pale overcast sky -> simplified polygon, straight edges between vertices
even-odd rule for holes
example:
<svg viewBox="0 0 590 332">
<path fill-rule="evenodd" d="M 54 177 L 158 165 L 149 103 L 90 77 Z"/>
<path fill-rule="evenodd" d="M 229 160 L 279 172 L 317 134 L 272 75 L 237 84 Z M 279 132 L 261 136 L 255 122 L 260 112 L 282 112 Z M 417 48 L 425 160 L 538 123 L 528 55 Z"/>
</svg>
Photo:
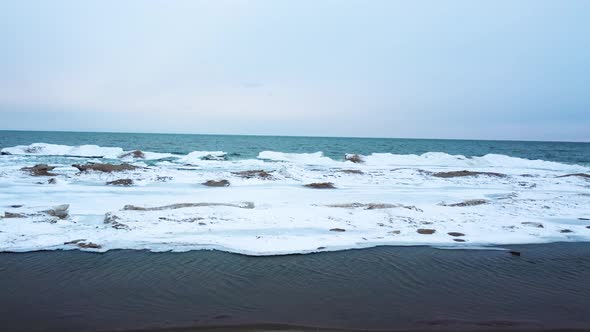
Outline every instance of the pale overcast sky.
<svg viewBox="0 0 590 332">
<path fill-rule="evenodd" d="M 300 135 L 561 140 L 590 141 L 590 1 L 497 0 L 489 1 L 351 1 L 294 0 L 240 1 L 104 1 L 0 1 L 0 129 Z"/>
</svg>

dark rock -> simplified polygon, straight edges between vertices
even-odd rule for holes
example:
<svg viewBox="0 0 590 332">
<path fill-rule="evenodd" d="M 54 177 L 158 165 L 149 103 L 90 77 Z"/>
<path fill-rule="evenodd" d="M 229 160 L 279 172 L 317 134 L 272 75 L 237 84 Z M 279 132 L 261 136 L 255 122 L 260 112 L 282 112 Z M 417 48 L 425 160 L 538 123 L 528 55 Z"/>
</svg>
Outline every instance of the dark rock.
<svg viewBox="0 0 590 332">
<path fill-rule="evenodd" d="M 370 210 L 385 209 L 394 208 L 405 207 L 405 206 L 397 204 L 377 203 L 370 203 L 366 205 L 366 210 Z"/>
<path fill-rule="evenodd" d="M 106 224 L 110 224 L 112 228 L 119 229 L 130 230 L 129 226 L 119 222 L 120 219 L 121 218 L 109 212 L 105 214 L 105 217 L 103 221 Z"/>
<path fill-rule="evenodd" d="M 0 155 L 12 155 L 10 153 L 3 151 L 1 153 L 0 151 Z"/>
<path fill-rule="evenodd" d="M 521 224 L 530 226 L 538 228 L 544 228 L 543 224 L 538 222 L 522 222 Z"/>
<path fill-rule="evenodd" d="M 564 229 L 560 230 L 560 233 L 573 233 L 573 231 L 569 229 Z"/>
<path fill-rule="evenodd" d="M 464 242 L 467 240 L 461 239 L 453 239 L 454 242 Z"/>
<path fill-rule="evenodd" d="M 64 242 L 64 245 L 78 244 L 79 242 L 86 241 L 86 239 L 75 239 L 77 240 L 67 241 L 69 242 Z"/>
<path fill-rule="evenodd" d="M 326 249 L 326 247 L 318 247 L 317 250 L 322 250 Z"/>
<path fill-rule="evenodd" d="M 132 179 L 119 179 L 117 180 L 106 182 L 106 185 L 125 186 L 132 186 L 134 183 Z"/>
<path fill-rule="evenodd" d="M 160 217 L 157 219 L 166 221 L 183 222 L 187 222 L 192 223 L 199 220 L 203 220 L 205 218 L 200 217 L 186 218 L 180 219 L 176 219 L 164 217 Z"/>
<path fill-rule="evenodd" d="M 322 183 L 315 183 L 305 184 L 304 187 L 318 189 L 336 189 L 336 188 L 333 183 L 329 182 L 324 182 Z"/>
<path fill-rule="evenodd" d="M 8 219 L 9 218 L 26 218 L 26 215 L 21 213 L 17 213 L 9 212 L 6 211 L 4 214 L 4 218 Z"/>
<path fill-rule="evenodd" d="M 422 234 L 428 235 L 433 234 L 437 231 L 434 229 L 419 229 L 418 228 L 417 233 Z"/>
<path fill-rule="evenodd" d="M 218 206 L 224 206 L 240 208 L 247 209 L 254 209 L 255 207 L 254 202 L 242 202 L 238 204 L 224 203 L 180 203 L 162 206 L 156 207 L 143 207 L 131 205 L 125 205 L 122 210 L 145 211 L 156 211 L 176 209 L 185 208 L 197 207 Z"/>
<path fill-rule="evenodd" d="M 443 206 L 454 207 L 465 207 L 476 206 L 481 205 L 488 204 L 488 201 L 483 199 L 474 199 L 472 200 L 468 200 L 458 203 L 451 204 L 445 205 Z"/>
<path fill-rule="evenodd" d="M 585 227 L 588 229 L 590 229 L 590 225 Z"/>
<path fill-rule="evenodd" d="M 416 170 L 418 174 L 431 176 L 434 172 L 426 170 L 420 169 L 418 169 Z M 393 171 L 395 170 L 390 170 Z"/>
<path fill-rule="evenodd" d="M 467 177 L 470 176 L 481 176 L 479 175 L 498 177 L 506 177 L 506 175 L 505 174 L 490 172 L 476 172 L 464 170 L 462 171 L 438 172 L 433 174 L 434 177 L 445 178 Z"/>
<path fill-rule="evenodd" d="M 233 175 L 239 176 L 239 177 L 248 179 L 255 178 L 261 179 L 268 180 L 272 179 L 274 177 L 269 172 L 262 170 L 246 170 L 248 171 L 232 172 Z"/>
<path fill-rule="evenodd" d="M 344 173 L 349 174 L 363 174 L 365 173 L 360 170 L 350 169 L 346 169 L 342 170 L 340 170 L 338 171 Z"/>
<path fill-rule="evenodd" d="M 340 208 L 363 208 L 363 207 L 367 210 L 389 209 L 392 208 L 403 208 L 420 212 L 424 211 L 414 206 L 408 206 L 400 204 L 378 203 L 372 203 L 364 204 L 366 203 L 353 202 L 355 203 L 333 204 L 326 205 L 327 207 Z"/>
<path fill-rule="evenodd" d="M 90 171 L 96 171 L 110 173 L 110 172 L 127 171 L 138 169 L 139 167 L 131 165 L 127 163 L 119 164 L 120 165 L 110 164 L 97 163 L 95 164 L 91 164 L 79 165 L 77 164 L 71 165 L 76 168 L 81 172 Z"/>
<path fill-rule="evenodd" d="M 36 146 L 30 146 L 25 148 L 24 151 L 25 153 L 32 154 L 38 153 L 42 151 L 43 149 L 43 147 L 35 145 Z"/>
<path fill-rule="evenodd" d="M 32 176 L 55 176 L 58 174 L 52 173 L 49 172 L 55 168 L 55 166 L 49 166 L 46 164 L 38 164 L 32 167 L 24 167 L 20 169 L 23 171 L 29 172 Z"/>
<path fill-rule="evenodd" d="M 48 179 L 48 184 L 56 184 L 57 182 L 55 178 L 52 178 Z"/>
<path fill-rule="evenodd" d="M 366 210 L 386 209 L 393 208 L 402 208 L 419 212 L 423 212 L 423 210 L 415 206 L 411 206 L 400 204 L 372 203 L 370 203 L 366 205 Z"/>
<path fill-rule="evenodd" d="M 221 156 L 213 155 L 206 155 L 201 158 L 202 160 L 213 161 L 226 160 L 226 156 L 225 155 Z"/>
<path fill-rule="evenodd" d="M 121 158 L 132 157 L 138 159 L 144 159 L 145 157 L 144 153 L 143 152 L 139 150 L 135 150 L 121 155 L 118 157 Z"/>
<path fill-rule="evenodd" d="M 337 232 L 344 232 L 347 230 L 340 228 L 333 228 L 331 229 L 330 230 L 330 231 Z"/>
<path fill-rule="evenodd" d="M 521 253 L 517 251 L 509 251 L 509 253 L 513 256 L 521 256 Z"/>
<path fill-rule="evenodd" d="M 120 217 L 109 212 L 107 213 L 106 213 L 104 218 L 103 221 L 105 224 L 109 224 L 114 222 L 121 219 L 120 218 Z M 160 219 L 162 218 L 164 217 L 160 217 Z"/>
<path fill-rule="evenodd" d="M 332 204 L 326 205 L 327 207 L 342 208 L 356 208 L 365 207 L 368 205 L 361 203 L 356 202 L 352 203 L 336 204 Z"/>
<path fill-rule="evenodd" d="M 401 231 L 399 230 L 392 230 L 394 231 L 389 231 L 388 234 L 392 234 L 396 235 L 401 234 Z"/>
<path fill-rule="evenodd" d="M 118 223 L 113 223 L 112 226 L 114 229 L 117 229 L 130 230 L 129 226 L 128 226 L 124 224 L 120 223 L 116 222 Z"/>
<path fill-rule="evenodd" d="M 170 176 L 157 176 L 156 179 L 156 181 L 161 182 L 167 182 L 172 180 L 173 178 Z"/>
<path fill-rule="evenodd" d="M 203 185 L 211 187 L 225 187 L 230 186 L 230 182 L 227 180 L 218 180 L 220 181 L 213 180 L 209 180 L 201 184 Z"/>
<path fill-rule="evenodd" d="M 450 232 L 448 233 L 447 234 L 454 237 L 460 237 L 465 236 L 465 234 L 458 232 Z"/>
<path fill-rule="evenodd" d="M 197 224 L 203 226 L 207 225 L 205 222 L 200 222 Z"/>
<path fill-rule="evenodd" d="M 362 163 L 364 162 L 361 156 L 357 154 L 348 154 L 345 156 L 345 160 L 350 161 L 354 163 Z"/>
<path fill-rule="evenodd" d="M 11 208 L 20 208 L 24 206 L 21 204 L 17 205 L 10 205 Z"/>
<path fill-rule="evenodd" d="M 60 205 L 48 210 L 42 211 L 41 212 L 58 218 L 60 219 L 64 219 L 68 217 L 69 215 L 69 211 L 68 213 L 69 208 L 69 204 L 62 204 L 64 205 Z"/>
<path fill-rule="evenodd" d="M 102 248 L 102 246 L 91 242 L 86 243 L 84 242 L 79 242 L 81 243 L 77 243 L 78 247 L 85 249 L 98 249 Z"/>
<path fill-rule="evenodd" d="M 590 219 L 588 218 L 578 218 L 578 220 L 585 221 L 590 221 Z"/>
<path fill-rule="evenodd" d="M 520 182 L 518 182 L 518 185 L 522 187 L 525 187 L 531 189 L 536 187 L 538 185 L 534 183 Z"/>
<path fill-rule="evenodd" d="M 578 177 L 590 179 L 590 174 L 580 173 L 577 173 L 573 174 L 568 174 L 560 176 L 558 176 L 558 178 L 571 177 Z"/>
</svg>

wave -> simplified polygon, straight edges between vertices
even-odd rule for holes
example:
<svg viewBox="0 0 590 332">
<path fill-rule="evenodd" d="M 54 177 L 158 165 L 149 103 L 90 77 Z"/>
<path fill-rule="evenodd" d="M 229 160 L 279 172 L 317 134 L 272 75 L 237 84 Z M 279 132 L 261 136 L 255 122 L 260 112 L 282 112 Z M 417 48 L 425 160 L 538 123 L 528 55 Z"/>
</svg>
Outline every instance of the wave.
<svg viewBox="0 0 590 332">
<path fill-rule="evenodd" d="M 0 149 L 1 154 L 8 155 L 33 156 L 60 156 L 71 157 L 94 158 L 133 160 L 137 159 L 144 160 L 178 159 L 180 162 L 189 163 L 199 160 L 224 160 L 226 153 L 221 151 L 194 151 L 185 156 L 171 153 L 164 153 L 135 150 L 126 151 L 119 147 L 103 147 L 96 145 L 87 145 L 73 146 L 44 143 L 35 143 L 28 145 L 22 145 Z"/>
<path fill-rule="evenodd" d="M 289 153 L 270 151 L 263 151 L 258 154 L 258 159 L 273 161 L 277 161 L 298 163 L 303 164 L 316 165 L 333 163 L 336 162 L 332 159 L 323 155 L 323 152 L 307 153 Z"/>
<path fill-rule="evenodd" d="M 178 161 L 184 163 L 192 164 L 194 163 L 198 163 L 203 160 L 225 160 L 227 153 L 222 151 L 193 151 L 187 155 L 179 158 Z"/>
<path fill-rule="evenodd" d="M 557 162 L 541 160 L 533 160 L 496 154 L 489 154 L 482 156 L 467 157 L 463 155 L 453 155 L 441 152 L 430 152 L 419 155 L 410 154 L 374 153 L 367 155 L 358 155 L 361 162 L 356 164 L 359 167 L 365 166 L 388 167 L 445 167 L 468 168 L 506 168 L 579 172 L 585 172 L 590 169 L 584 166 L 567 164 Z M 307 165 L 332 165 L 353 164 L 349 159 L 352 154 L 345 154 L 348 158 L 341 160 L 335 160 L 325 156 L 322 152 L 308 153 L 288 153 L 272 151 L 263 151 L 258 154 L 258 159 L 273 161 L 288 162 Z"/>
<path fill-rule="evenodd" d="M 462 155 L 452 155 L 440 152 L 429 152 L 421 155 L 406 155 L 386 153 L 374 153 L 370 155 L 361 157 L 367 165 L 408 167 L 447 167 L 470 168 L 507 168 L 528 169 L 549 170 L 562 171 L 560 170 L 575 171 L 587 171 L 588 167 L 541 160 L 533 160 L 496 154 L 489 154 L 482 156 L 467 157 Z"/>
<path fill-rule="evenodd" d="M 73 146 L 53 144 L 43 143 L 35 143 L 28 145 L 22 145 L 1 149 L 2 154 L 17 155 L 26 155 L 49 156 L 61 156 L 84 157 L 109 158 L 115 159 L 124 154 L 124 150 L 119 147 L 102 147 L 95 145 L 89 145 Z"/>
<path fill-rule="evenodd" d="M 491 154 L 469 157 L 462 155 L 453 155 L 442 152 L 428 152 L 420 155 L 411 154 L 375 153 L 364 155 L 358 155 L 361 162 L 354 165 L 358 167 L 412 167 L 417 168 L 440 167 L 451 167 L 464 169 L 473 168 L 523 169 L 557 171 L 578 172 L 588 172 L 590 168 L 586 166 L 567 164 L 553 161 L 539 160 L 533 160 L 497 154 Z M 199 164 L 206 160 L 222 161 L 232 155 L 222 151 L 195 151 L 185 154 L 142 151 L 136 150 L 127 151 L 120 147 L 103 147 L 96 145 L 87 145 L 73 146 L 43 143 L 35 143 L 28 145 L 22 145 L 0 149 L 2 154 L 9 155 L 34 156 L 56 156 L 94 158 L 119 159 L 127 161 L 140 160 L 168 160 L 176 163 L 193 164 Z M 334 159 L 324 155 L 321 151 L 310 153 L 291 153 L 276 151 L 263 151 L 258 153 L 256 160 L 260 162 L 281 162 L 302 165 L 316 165 L 340 167 L 347 165 L 352 166 L 353 162 L 348 160 L 351 155 L 343 155 L 341 159 Z"/>
</svg>

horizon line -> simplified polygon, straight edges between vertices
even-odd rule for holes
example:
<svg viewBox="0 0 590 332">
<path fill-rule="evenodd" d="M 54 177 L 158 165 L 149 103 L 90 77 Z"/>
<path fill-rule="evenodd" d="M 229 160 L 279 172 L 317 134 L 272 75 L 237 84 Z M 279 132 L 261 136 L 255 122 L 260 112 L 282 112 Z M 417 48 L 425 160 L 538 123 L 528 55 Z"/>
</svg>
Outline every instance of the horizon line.
<svg viewBox="0 0 590 332">
<path fill-rule="evenodd" d="M 213 133 L 200 133 L 178 132 L 140 132 L 118 131 L 111 131 L 107 130 L 103 131 L 73 130 L 39 130 L 17 129 L 0 129 L 0 132 L 37 132 L 60 133 L 88 133 L 111 134 L 127 134 L 150 135 L 187 135 L 210 136 L 237 136 L 260 137 L 279 137 L 302 138 L 342 138 L 346 139 L 350 138 L 363 139 L 381 139 L 414 140 L 436 140 L 459 141 L 481 141 L 514 142 L 526 142 L 549 143 L 590 143 L 590 141 L 547 140 L 527 139 L 493 139 L 471 138 L 437 138 L 415 137 L 406 137 L 352 136 L 332 136 L 310 135 L 284 135 L 262 134 L 235 134 Z"/>
</svg>

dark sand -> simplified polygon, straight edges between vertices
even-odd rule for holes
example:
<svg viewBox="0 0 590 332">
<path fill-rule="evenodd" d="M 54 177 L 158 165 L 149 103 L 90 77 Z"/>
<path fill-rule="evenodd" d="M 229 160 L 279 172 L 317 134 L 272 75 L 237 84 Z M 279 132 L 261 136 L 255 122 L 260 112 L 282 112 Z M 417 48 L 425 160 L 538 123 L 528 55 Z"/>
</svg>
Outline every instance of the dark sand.
<svg viewBox="0 0 590 332">
<path fill-rule="evenodd" d="M 329 253 L 268 257 L 251 257 L 212 251 L 197 251 L 185 253 L 153 253 L 142 251 L 113 251 L 102 254 L 67 251 L 0 254 L 0 330 L 5 331 L 264 331 L 354 331 L 363 330 L 386 331 L 485 331 L 590 330 L 590 243 L 509 246 L 520 253 L 520 257 L 499 250 L 442 250 L 424 247 L 385 247 Z"/>
</svg>

